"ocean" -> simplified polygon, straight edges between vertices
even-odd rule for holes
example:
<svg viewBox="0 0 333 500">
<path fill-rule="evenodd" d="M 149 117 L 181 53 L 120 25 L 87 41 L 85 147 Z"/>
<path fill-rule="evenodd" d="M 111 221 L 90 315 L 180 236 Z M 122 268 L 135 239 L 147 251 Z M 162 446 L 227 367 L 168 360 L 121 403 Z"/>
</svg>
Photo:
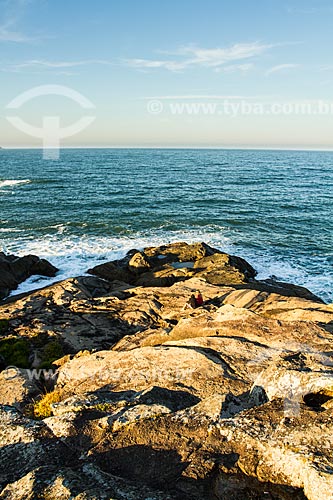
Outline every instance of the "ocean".
<svg viewBox="0 0 333 500">
<path fill-rule="evenodd" d="M 238 255 L 249 261 L 258 271 L 260 279 L 272 276 L 285 281 L 305 286 L 328 302 L 333 302 L 333 153 L 309 151 L 158 149 L 66 149 L 61 151 L 60 160 L 43 160 L 41 150 L 0 150 L 0 250 L 19 255 L 33 253 L 47 259 L 60 269 L 56 280 L 84 274 L 89 267 L 124 256 L 128 250 L 178 241 L 204 241 L 226 252 Z M 16 293 L 47 285 L 54 280 L 33 276 L 19 287 Z"/>
</svg>

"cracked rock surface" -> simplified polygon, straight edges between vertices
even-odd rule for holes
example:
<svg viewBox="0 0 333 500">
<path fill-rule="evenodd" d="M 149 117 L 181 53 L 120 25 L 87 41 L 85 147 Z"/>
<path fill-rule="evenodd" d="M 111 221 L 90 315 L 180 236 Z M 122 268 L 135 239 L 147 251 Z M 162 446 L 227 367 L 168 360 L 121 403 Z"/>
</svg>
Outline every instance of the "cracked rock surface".
<svg viewBox="0 0 333 500">
<path fill-rule="evenodd" d="M 204 244 L 177 243 L 128 253 L 124 259 L 101 265 L 89 271 L 92 275 L 69 279 L 2 304 L 0 308 L 0 318 L 7 323 L 0 339 L 1 358 L 0 389 L 0 499 L 47 498 L 75 499 L 182 500 L 250 500 L 333 499 L 333 308 L 302 287 L 255 278 L 255 270 L 243 259 L 225 254 Z M 46 391 L 57 394 L 57 400 L 49 405 L 49 414 L 39 419 L 31 409 Z M 196 290 L 200 290 L 204 298 L 204 306 L 191 309 L 185 305 Z M 47 378 L 43 368 L 55 370 L 53 376 Z M 16 356 L 20 366 L 9 368 Z M 31 376 L 32 370 L 39 374 L 38 380 Z"/>
</svg>

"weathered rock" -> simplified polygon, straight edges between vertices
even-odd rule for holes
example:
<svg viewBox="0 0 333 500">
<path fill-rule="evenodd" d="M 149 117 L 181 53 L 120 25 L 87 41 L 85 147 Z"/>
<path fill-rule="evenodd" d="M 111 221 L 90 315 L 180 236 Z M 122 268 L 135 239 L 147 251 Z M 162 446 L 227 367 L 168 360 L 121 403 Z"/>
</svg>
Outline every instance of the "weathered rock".
<svg viewBox="0 0 333 500">
<path fill-rule="evenodd" d="M 50 405 L 52 416 L 39 422 L 20 414 L 14 406 L 26 413 L 26 406 L 38 385 L 26 386 L 26 371 L 20 370 L 17 380 L 6 380 L 6 371 L 0 374 L 2 405 L 0 419 L 0 458 L 2 466 L 0 477 L 0 499 L 32 498 L 171 500 L 305 500 L 333 500 L 333 405 L 332 350 L 333 308 L 302 288 L 273 281 L 255 281 L 253 269 L 245 261 L 218 251 L 204 244 L 187 245 L 180 243 L 130 252 L 124 259 L 99 267 L 100 275 L 107 279 L 90 276 L 70 279 L 0 306 L 0 317 L 6 321 L 2 339 L 23 339 L 28 343 L 32 365 L 37 367 L 46 345 L 55 341 L 62 345 L 63 353 L 55 363 L 57 372 L 53 382 L 59 401 Z M 205 306 L 192 309 L 184 307 L 195 290 L 201 290 Z"/>
<path fill-rule="evenodd" d="M 93 274 L 103 279 L 107 280 L 111 282 L 116 280 L 121 281 L 128 283 L 131 283 L 133 280 L 132 274 L 129 270 L 118 267 L 114 262 L 108 262 L 110 263 L 101 264 L 93 268 L 88 270 L 88 273 Z"/>
<path fill-rule="evenodd" d="M 61 465 L 70 464 L 73 459 L 73 454 L 69 448 L 63 443 L 54 439 L 54 435 L 46 425 L 42 422 L 35 422 L 21 415 L 12 407 L 4 406 L 0 406 L 0 461 L 1 465 L 0 476 L 0 489 L 4 488 L 7 484 L 18 480 L 30 471 L 47 463 L 53 463 L 56 468 Z"/>
<path fill-rule="evenodd" d="M 193 262 L 216 253 L 220 253 L 220 251 L 211 247 L 204 243 L 200 243 L 188 244 L 184 242 L 178 242 L 156 247 L 149 247 L 145 248 L 144 253 L 151 261 L 154 267 L 159 264 L 178 262 Z"/>
<path fill-rule="evenodd" d="M 99 390 L 103 388 L 117 392 L 130 390 L 139 391 L 155 385 L 171 390 L 176 390 L 184 383 L 187 387 L 188 392 L 198 397 L 222 391 L 221 386 L 225 392 L 235 391 L 240 393 L 251 387 L 252 381 L 246 386 L 245 381 L 234 375 L 234 370 L 229 371 L 228 364 L 220 361 L 218 354 L 211 353 L 211 360 L 209 351 L 196 346 L 189 347 L 173 344 L 173 346 L 147 347 L 127 352 L 101 351 L 88 357 L 74 359 L 60 367 L 56 388 L 65 394 L 70 395 Z"/>
<path fill-rule="evenodd" d="M 153 287 L 169 287 L 176 283 L 196 277 L 212 284 L 237 287 L 243 289 L 247 288 L 269 293 L 275 293 L 285 296 L 305 298 L 320 303 L 324 302 L 304 287 L 278 281 L 274 279 L 260 280 L 255 280 L 256 272 L 254 268 L 242 258 L 224 253 L 204 243 L 189 244 L 185 243 L 173 243 L 165 246 L 145 248 L 142 252 L 133 249 L 122 259 L 100 265 L 88 270 L 89 273 L 110 281 L 119 280 L 136 286 Z"/>
<path fill-rule="evenodd" d="M 288 297 L 282 296 L 275 293 L 262 292 L 254 290 L 238 290 L 232 292 L 225 297 L 223 303 L 226 304 L 231 304 L 237 307 L 245 307 L 262 316 L 270 318 L 275 318 L 280 320 L 293 321 L 310 321 L 325 325 L 329 328 L 333 326 L 333 306 L 325 304 L 321 302 L 315 302 L 304 298 L 296 297 Z"/>
<path fill-rule="evenodd" d="M 6 255 L 2 252 L 0 252 L 0 300 L 6 297 L 11 291 L 16 289 L 20 283 L 24 281 L 32 275 L 39 275 L 51 277 L 55 276 L 58 270 L 51 264 L 49 262 L 34 255 L 30 255 L 22 257 L 17 257 L 13 255 Z"/>
<path fill-rule="evenodd" d="M 65 354 L 78 352 L 85 349 L 104 348 L 109 348 L 126 333 L 130 331 L 135 332 L 139 328 L 135 322 L 141 318 L 143 324 L 150 324 L 144 312 L 136 311 L 130 308 L 133 315 L 132 319 L 122 319 L 121 302 L 120 298 L 129 294 L 125 291 L 129 286 L 121 282 L 109 283 L 95 277 L 83 277 L 76 279 L 70 279 L 38 291 L 12 302 L 3 305 L 0 310 L 0 317 L 10 320 L 8 333 L 24 338 L 30 343 L 32 355 L 47 342 L 56 340 L 61 343 Z M 150 309 L 147 304 L 146 309 Z"/>
<path fill-rule="evenodd" d="M 131 292 L 145 301 L 157 300 L 162 306 L 159 312 L 162 318 L 170 324 L 170 328 L 150 328 L 124 337 L 114 346 L 113 350 L 128 350 L 139 347 L 158 345 L 175 340 L 205 336 L 241 336 L 263 344 L 267 347 L 276 347 L 287 348 L 286 342 L 295 350 L 308 348 L 319 349 L 330 348 L 331 334 L 323 331 L 323 326 L 329 333 L 332 329 L 333 313 L 333 306 L 304 299 L 289 297 L 248 289 L 236 289 L 231 287 L 216 287 L 194 278 L 182 283 L 178 283 L 167 289 L 141 288 L 133 288 Z M 183 310 L 185 301 L 196 288 L 200 288 L 207 300 L 205 307 L 194 310 Z M 275 310 L 273 304 L 279 305 Z"/>
<path fill-rule="evenodd" d="M 280 398 L 284 398 L 285 402 L 285 411 L 288 416 L 293 416 L 299 412 L 299 404 L 304 401 L 308 406 L 319 410 L 324 403 L 333 399 L 333 359 L 326 355 L 311 351 L 309 352 L 300 352 L 282 356 L 275 362 L 271 363 L 267 369 L 260 373 L 259 377 L 255 381 L 252 391 L 253 396 L 261 398 L 263 393 L 270 400 Z"/>
<path fill-rule="evenodd" d="M 221 285 L 239 284 L 247 282 L 255 278 L 256 272 L 245 260 L 235 256 L 231 256 L 224 253 L 216 253 L 212 255 L 195 261 L 194 265 L 194 269 L 199 271 L 198 276 L 202 277 L 208 282 L 212 284 Z"/>
<path fill-rule="evenodd" d="M 269 329 L 281 338 L 287 334 L 291 340 L 294 331 L 304 330 L 298 342 L 306 343 L 312 336 L 312 330 L 316 331 L 315 323 L 330 332 L 333 328 L 333 308 L 329 305 L 295 297 L 288 297 L 266 292 L 232 286 L 218 286 L 208 283 L 202 278 L 191 278 L 168 287 L 135 287 L 118 281 L 110 282 L 94 277 L 83 277 L 64 281 L 4 305 L 0 309 L 0 317 L 8 321 L 8 335 L 24 338 L 30 343 L 30 360 L 41 358 L 40 345 L 56 340 L 61 344 L 64 354 L 73 354 L 85 349 L 109 349 L 119 342 L 118 350 L 127 343 L 126 349 L 161 344 L 172 339 L 176 340 L 192 336 L 213 335 L 228 335 L 229 331 L 235 336 L 240 328 L 246 328 L 246 334 L 258 337 L 258 331 L 264 331 L 259 336 L 268 337 L 265 333 Z M 184 306 L 196 289 L 200 289 L 205 299 L 205 307 L 194 310 L 185 310 Z M 317 333 L 312 339 L 319 339 Z M 38 367 L 36 360 L 33 367 Z"/>
<path fill-rule="evenodd" d="M 131 258 L 128 263 L 128 267 L 130 271 L 139 274 L 146 272 L 150 270 L 151 266 L 147 259 L 145 255 L 140 252 L 136 252 Z"/>
<path fill-rule="evenodd" d="M 31 380 L 27 371 L 27 370 L 16 368 L 10 368 L 0 372 L 0 405 L 8 405 L 15 406 L 18 408 L 22 408 L 29 403 L 31 403 L 32 399 L 40 393 L 41 389 L 35 380 Z"/>
<path fill-rule="evenodd" d="M 143 252 L 131 250 L 124 259 L 119 260 L 97 266 L 87 272 L 109 280 L 120 279 L 129 283 L 141 286 L 170 286 L 176 282 L 185 280 L 194 276 L 203 278 L 207 281 L 214 284 L 238 284 L 247 282 L 255 277 L 256 271 L 244 259 L 226 254 L 203 243 L 196 243 L 191 245 L 186 243 L 174 243 L 165 246 L 145 248 Z"/>
<path fill-rule="evenodd" d="M 58 469 L 49 465 L 42 466 L 35 469 L 20 479 L 10 484 L 4 489 L 0 495 L 0 499 L 7 500 L 20 500 L 40 498 L 51 499 L 74 500 L 174 500 L 173 497 L 149 488 L 132 483 L 128 481 L 104 472 L 95 465 L 87 463 L 83 465 L 79 465 L 75 468 L 63 468 Z"/>
<path fill-rule="evenodd" d="M 248 284 L 243 283 L 240 287 L 244 289 L 249 288 L 264 292 L 273 293 L 289 297 L 298 297 L 307 299 L 316 302 L 323 303 L 325 302 L 306 288 L 301 286 L 283 282 L 278 281 L 275 279 L 268 279 L 264 280 L 253 280 Z"/>
<path fill-rule="evenodd" d="M 165 481 L 176 481 L 184 496 L 191 491 L 192 498 L 211 498 L 223 499 L 227 496 L 235 499 L 267 498 L 288 500 L 294 498 L 302 499 L 333 498 L 330 492 L 333 482 L 333 477 L 327 465 L 332 464 L 331 445 L 331 419 L 324 416 L 324 404 L 333 398 L 331 366 L 331 357 L 327 356 L 331 343 L 330 334 L 319 327 L 301 322 L 286 323 L 258 316 L 252 311 L 233 307 L 237 332 L 221 335 L 207 330 L 205 338 L 189 329 L 186 338 L 176 341 L 171 340 L 162 347 L 137 348 L 128 352 L 99 352 L 82 361 L 73 360 L 60 368 L 57 388 L 63 391 L 64 397 L 81 392 L 81 404 L 87 391 L 122 394 L 149 389 L 150 383 L 172 391 L 183 389 L 201 400 L 181 410 L 167 408 L 162 396 L 157 405 L 153 397 L 149 398 L 150 407 L 133 400 L 120 409 L 110 408 L 108 417 L 96 417 L 99 423 L 90 423 L 88 427 L 102 429 L 89 455 L 106 472 L 119 474 L 131 480 L 144 479 L 145 483 L 165 488 Z M 215 321 L 226 315 L 230 328 L 232 313 L 230 304 L 218 309 Z M 241 329 L 241 323 L 249 322 L 248 330 Z M 300 348 L 309 351 L 303 356 L 296 350 Z M 313 430 L 308 434 L 310 420 Z M 199 320 L 199 315 L 191 318 Z"/>
</svg>

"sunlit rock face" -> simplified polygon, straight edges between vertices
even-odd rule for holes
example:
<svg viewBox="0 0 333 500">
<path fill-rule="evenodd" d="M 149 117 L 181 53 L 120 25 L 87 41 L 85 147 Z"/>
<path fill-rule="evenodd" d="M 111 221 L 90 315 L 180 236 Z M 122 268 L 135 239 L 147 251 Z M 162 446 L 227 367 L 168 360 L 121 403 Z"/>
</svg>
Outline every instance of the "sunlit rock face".
<svg viewBox="0 0 333 500">
<path fill-rule="evenodd" d="M 215 499 L 246 500 L 333 499 L 333 376 L 332 341 L 333 309 L 304 288 L 272 281 L 256 281 L 254 269 L 242 259 L 222 253 L 206 245 L 178 243 L 129 253 L 124 259 L 99 266 L 90 272 L 95 275 L 69 279 L 3 304 L 0 308 L 1 331 L 0 344 L 0 423 L 1 499 L 45 498 L 165 500 Z M 188 307 L 190 297 L 201 291 L 205 303 L 199 307 Z"/>
</svg>

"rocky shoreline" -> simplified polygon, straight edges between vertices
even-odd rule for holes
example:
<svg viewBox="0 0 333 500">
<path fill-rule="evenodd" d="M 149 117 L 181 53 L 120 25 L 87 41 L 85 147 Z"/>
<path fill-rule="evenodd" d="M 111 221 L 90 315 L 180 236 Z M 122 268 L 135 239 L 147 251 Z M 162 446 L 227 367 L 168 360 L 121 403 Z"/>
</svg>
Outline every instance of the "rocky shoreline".
<svg viewBox="0 0 333 500">
<path fill-rule="evenodd" d="M 305 288 L 271 280 L 256 280 L 256 270 L 242 258 L 225 254 L 204 243 L 174 244 L 131 251 L 122 259 L 89 269 L 90 276 L 72 278 L 22 296 L 4 299 L 20 282 L 33 274 L 53 275 L 57 271 L 52 265 L 33 256 L 22 258 L 0 255 L 0 385 L 0 492 L 0 499 L 39 498 L 141 500 L 263 499 L 274 500 L 305 499 L 333 499 L 333 308 Z M 192 309 L 185 306 L 196 290 L 200 290 L 204 298 L 203 306 Z"/>
</svg>

